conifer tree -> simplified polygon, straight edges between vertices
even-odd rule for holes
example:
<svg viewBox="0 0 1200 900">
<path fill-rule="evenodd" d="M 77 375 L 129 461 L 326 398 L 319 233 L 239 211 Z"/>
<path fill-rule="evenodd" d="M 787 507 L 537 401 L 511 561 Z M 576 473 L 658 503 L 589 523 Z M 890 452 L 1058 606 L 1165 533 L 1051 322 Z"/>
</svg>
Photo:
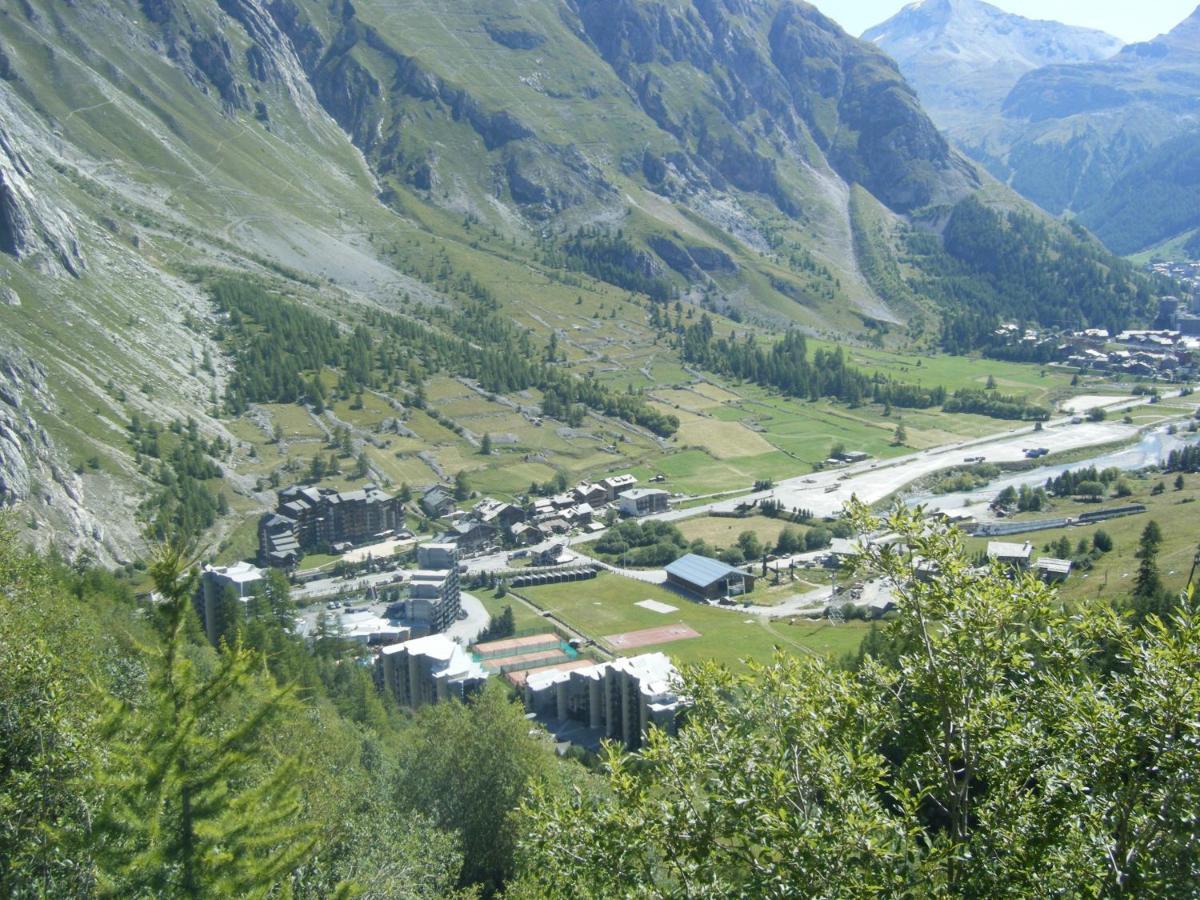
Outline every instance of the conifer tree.
<svg viewBox="0 0 1200 900">
<path fill-rule="evenodd" d="M 284 885 L 292 871 L 314 852 L 311 827 L 299 820 L 298 770 L 294 760 L 281 759 L 264 738 L 273 719 L 294 708 L 289 688 L 264 688 L 256 675 L 261 660 L 236 644 L 223 650 L 213 671 L 204 671 L 194 660 L 183 638 L 196 579 L 178 545 L 161 548 L 150 567 L 156 588 L 165 599 L 161 615 L 161 647 L 150 655 L 154 662 L 143 697 L 133 701 L 112 701 L 104 726 L 106 764 L 102 767 L 106 801 L 98 817 L 103 892 L 125 896 L 264 897 Z"/>
</svg>

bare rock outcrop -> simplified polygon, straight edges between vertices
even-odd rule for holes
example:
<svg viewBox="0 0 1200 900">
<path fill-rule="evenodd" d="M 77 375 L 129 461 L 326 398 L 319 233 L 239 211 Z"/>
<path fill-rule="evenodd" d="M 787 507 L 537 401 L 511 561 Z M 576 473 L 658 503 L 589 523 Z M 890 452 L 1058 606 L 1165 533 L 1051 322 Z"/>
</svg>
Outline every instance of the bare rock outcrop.
<svg viewBox="0 0 1200 900">
<path fill-rule="evenodd" d="M 86 262 L 74 227 L 68 217 L 58 208 L 38 194 L 32 183 L 33 172 L 26 154 L 22 153 L 17 141 L 0 117 L 0 251 L 20 259 L 39 257 L 47 265 L 61 268 L 77 277 L 83 272 Z"/>
</svg>

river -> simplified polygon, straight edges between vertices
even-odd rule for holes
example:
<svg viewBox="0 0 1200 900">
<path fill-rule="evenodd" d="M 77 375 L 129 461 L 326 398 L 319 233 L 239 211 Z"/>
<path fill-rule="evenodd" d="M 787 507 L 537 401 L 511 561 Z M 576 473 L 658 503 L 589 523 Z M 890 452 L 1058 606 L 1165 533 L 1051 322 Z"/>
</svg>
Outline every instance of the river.
<svg viewBox="0 0 1200 900">
<path fill-rule="evenodd" d="M 905 498 L 907 506 L 923 505 L 930 509 L 950 510 L 991 502 L 1001 491 L 1010 486 L 1019 489 L 1022 485 L 1039 486 L 1066 471 L 1095 466 L 1098 470 L 1113 467 L 1126 471 L 1134 471 L 1163 462 L 1171 450 L 1185 446 L 1200 443 L 1200 435 L 1181 430 L 1175 435 L 1169 434 L 1167 425 L 1146 434 L 1136 443 L 1114 451 L 1066 464 L 1049 465 L 1000 476 L 985 487 L 973 491 L 936 494 L 925 492 Z"/>
</svg>

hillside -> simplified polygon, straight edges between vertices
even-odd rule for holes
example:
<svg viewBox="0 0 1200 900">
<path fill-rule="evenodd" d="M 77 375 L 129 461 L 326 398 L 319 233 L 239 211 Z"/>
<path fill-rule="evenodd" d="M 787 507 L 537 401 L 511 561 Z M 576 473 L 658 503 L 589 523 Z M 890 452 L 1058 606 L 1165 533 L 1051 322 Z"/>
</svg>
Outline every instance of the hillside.
<svg viewBox="0 0 1200 900">
<path fill-rule="evenodd" d="M 144 528 L 180 529 L 234 555 L 242 550 L 278 482 L 325 469 L 327 445 L 361 460 L 358 477 L 415 486 L 469 472 L 480 490 L 511 496 L 530 486 L 649 464 L 673 455 L 670 403 L 645 391 L 691 379 L 679 348 L 688 321 L 708 311 L 718 335 L 769 336 L 792 326 L 811 336 L 931 346 L 940 317 L 961 302 L 963 281 L 991 292 L 987 316 L 1015 314 L 1025 301 L 999 293 L 975 259 L 946 267 L 939 230 L 977 192 L 1003 213 L 1022 203 L 978 173 L 939 133 L 892 62 L 804 4 L 755 2 L 383 2 L 147 0 L 68 5 L 31 0 L 0 12 L 0 228 L 4 302 L 0 308 L 0 501 L 17 506 L 28 537 L 113 562 L 134 557 Z M 749 482 L 796 460 L 745 425 L 732 443 L 761 462 L 736 473 Z M 1146 284 L 1123 270 L 1109 288 L 1124 298 L 1109 318 L 1138 317 L 1149 303 Z M 1090 247 L 1084 272 L 1060 273 L 1059 291 L 1079 291 L 1115 264 Z M 245 310 L 219 303 L 219 286 L 232 284 L 249 305 Z M 478 448 L 494 433 L 504 452 L 486 459 Z M 704 435 L 704 422 L 682 422 L 680 435 Z M 1071 247 L 1088 248 L 1086 238 L 1055 230 Z M 1002 218 L 970 217 L 984 228 L 1003 229 Z"/>
<path fill-rule="evenodd" d="M 1100 62 L 1122 48 L 1122 41 L 1104 32 L 1013 15 L 980 0 L 923 0 L 904 7 L 896 15 L 863 33 L 862 39 L 874 43 L 894 58 L 935 122 L 954 138 L 998 115 L 1006 97 L 1024 74 L 1049 65 Z"/>
<path fill-rule="evenodd" d="M 961 146 L 1019 192 L 1054 214 L 1074 213 L 1117 253 L 1133 253 L 1186 233 L 1196 222 L 1178 212 L 1180 193 L 1187 194 L 1187 157 L 1195 140 L 1200 78 L 1200 9 L 1173 30 L 1150 41 L 1127 46 L 1109 59 L 1096 62 L 1046 66 L 1023 75 L 1004 102 L 1003 116 L 958 139 Z M 1157 187 L 1146 186 L 1144 172 L 1153 166 Z M 1173 195 L 1163 210 L 1164 196 Z"/>
<path fill-rule="evenodd" d="M 1167 242 L 1200 230 L 1200 133 L 1190 132 L 1170 140 L 1148 152 L 1143 158 L 1124 170 L 1102 198 L 1080 210 L 1079 219 L 1117 253 L 1132 253 Z"/>
</svg>

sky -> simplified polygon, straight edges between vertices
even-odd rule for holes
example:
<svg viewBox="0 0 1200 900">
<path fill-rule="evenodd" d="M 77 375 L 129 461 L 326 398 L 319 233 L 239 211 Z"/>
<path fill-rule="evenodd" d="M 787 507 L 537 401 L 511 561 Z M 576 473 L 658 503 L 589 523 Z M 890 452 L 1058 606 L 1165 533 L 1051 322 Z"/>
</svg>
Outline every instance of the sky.
<svg viewBox="0 0 1200 900">
<path fill-rule="evenodd" d="M 1192 13 L 1200 0 L 986 0 L 1007 11 L 1030 18 L 1056 20 L 1067 24 L 1101 29 L 1127 42 L 1143 41 L 1169 30 Z M 870 27 L 887 19 L 906 4 L 901 0 L 810 0 L 824 13 L 839 22 L 847 32 L 857 36 Z"/>
</svg>

